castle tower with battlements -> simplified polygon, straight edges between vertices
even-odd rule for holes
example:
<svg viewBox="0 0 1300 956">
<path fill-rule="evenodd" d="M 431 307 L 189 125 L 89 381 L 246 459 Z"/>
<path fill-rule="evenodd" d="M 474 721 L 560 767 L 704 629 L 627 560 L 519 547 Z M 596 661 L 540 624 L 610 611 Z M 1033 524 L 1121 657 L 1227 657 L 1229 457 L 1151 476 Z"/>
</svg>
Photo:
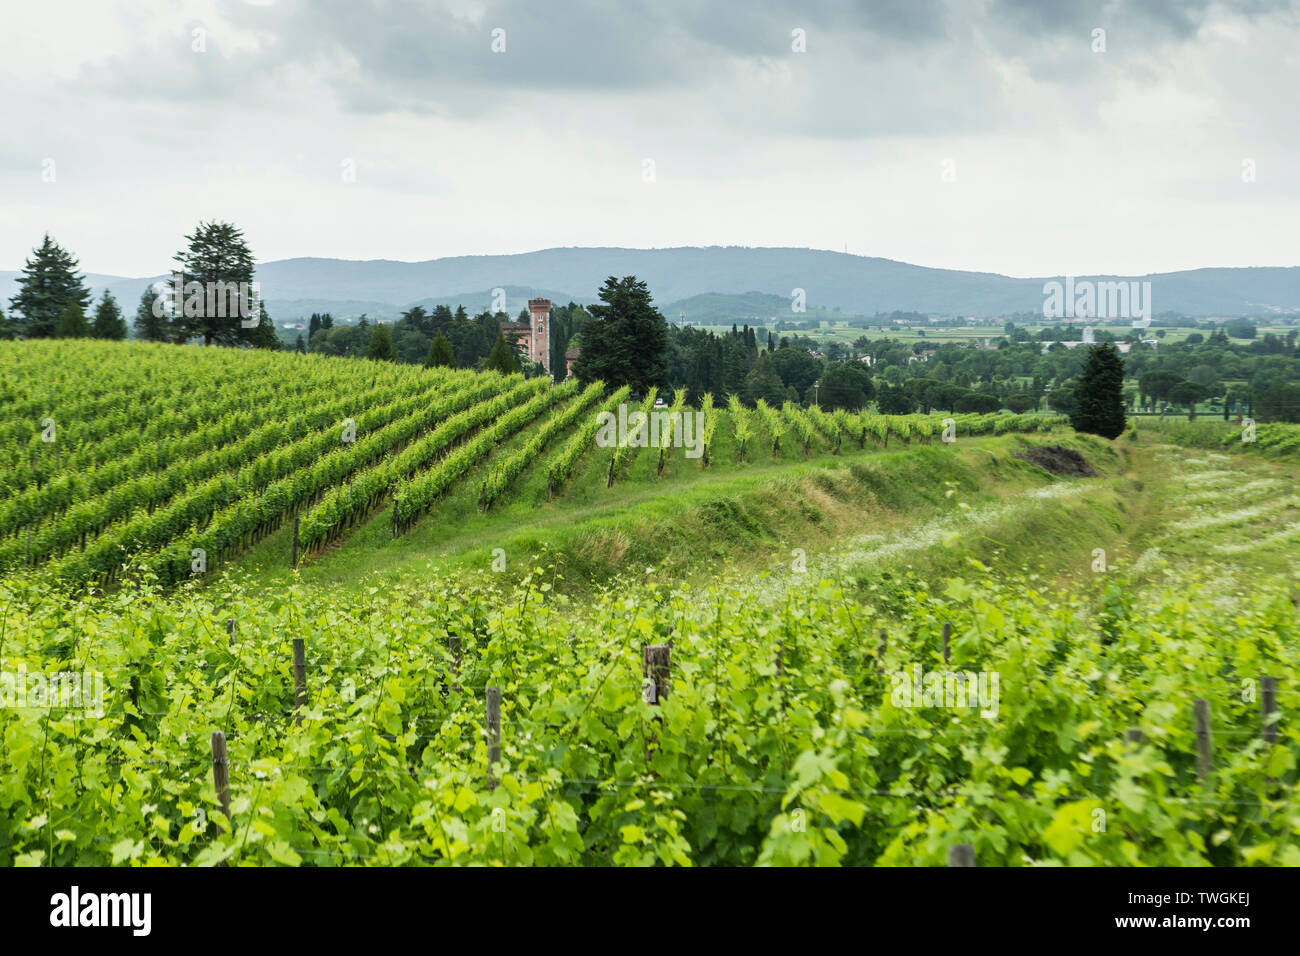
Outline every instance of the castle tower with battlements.
<svg viewBox="0 0 1300 956">
<path fill-rule="evenodd" d="M 550 372 L 550 331 L 549 322 L 550 300 L 545 298 L 532 298 L 528 302 L 531 330 L 530 359 L 540 363 Z"/>
<path fill-rule="evenodd" d="M 549 314 L 551 303 L 547 298 L 533 298 L 528 301 L 529 322 L 500 322 L 501 329 L 506 336 L 522 354 L 530 360 L 541 364 L 549 372 L 551 371 Z"/>
</svg>

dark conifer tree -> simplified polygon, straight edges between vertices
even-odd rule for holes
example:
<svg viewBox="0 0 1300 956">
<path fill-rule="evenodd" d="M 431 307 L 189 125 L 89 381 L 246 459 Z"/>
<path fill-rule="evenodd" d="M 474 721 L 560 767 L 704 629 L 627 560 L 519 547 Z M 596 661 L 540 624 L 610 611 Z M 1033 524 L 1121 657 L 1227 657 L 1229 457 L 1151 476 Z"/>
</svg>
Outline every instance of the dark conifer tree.
<svg viewBox="0 0 1300 956">
<path fill-rule="evenodd" d="M 1126 421 L 1123 397 L 1123 361 L 1113 346 L 1108 343 L 1090 349 L 1086 364 L 1074 390 L 1074 408 L 1071 414 L 1071 424 L 1077 431 L 1095 434 L 1111 439 L 1118 437 L 1124 430 Z"/>
</svg>

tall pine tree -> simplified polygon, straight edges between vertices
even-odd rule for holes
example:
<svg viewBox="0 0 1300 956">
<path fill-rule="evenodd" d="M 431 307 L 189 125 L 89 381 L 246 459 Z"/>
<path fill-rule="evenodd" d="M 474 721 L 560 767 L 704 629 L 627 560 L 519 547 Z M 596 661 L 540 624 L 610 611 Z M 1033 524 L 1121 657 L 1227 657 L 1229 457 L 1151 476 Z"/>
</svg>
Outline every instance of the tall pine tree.
<svg viewBox="0 0 1300 956">
<path fill-rule="evenodd" d="M 158 342 L 170 341 L 170 319 L 162 309 L 164 294 L 148 285 L 142 293 L 135 317 L 134 324 L 136 338 L 143 341 Z M 157 301 L 160 307 L 154 308 Z"/>
<path fill-rule="evenodd" d="M 636 395 L 645 395 L 651 386 L 665 387 L 668 383 L 668 330 L 666 320 L 654 305 L 646 283 L 628 275 L 620 280 L 610 275 L 598 295 L 603 304 L 590 306 L 588 311 L 593 318 L 582 330 L 582 351 L 574 363 L 573 374 L 584 383 L 601 379 L 612 389 L 628 384 Z"/>
<path fill-rule="evenodd" d="M 215 222 L 200 222 L 194 233 L 186 238 L 189 245 L 174 256 L 180 267 L 184 284 L 198 282 L 203 290 L 196 296 L 187 292 L 183 297 L 184 306 L 183 313 L 178 319 L 189 336 L 202 336 L 205 345 L 218 344 L 224 345 L 245 344 L 268 347 L 265 334 L 259 325 L 248 328 L 242 326 L 239 310 L 230 308 L 230 294 L 209 297 L 206 292 L 221 283 L 237 292 L 239 283 L 252 283 L 254 272 L 253 256 L 241 230 L 232 223 Z M 224 299 L 224 308 L 217 308 L 217 297 Z"/>
<path fill-rule="evenodd" d="M 57 244 L 47 233 L 41 246 L 34 250 L 17 279 L 18 291 L 10 300 L 14 314 L 10 319 L 13 332 L 27 338 L 45 338 L 54 336 L 61 317 L 67 307 L 72 304 L 83 317 L 91 297 L 78 270 L 78 260 Z"/>
<path fill-rule="evenodd" d="M 1115 348 L 1107 343 L 1090 349 L 1086 364 L 1074 390 L 1075 407 L 1071 414 L 1071 423 L 1075 430 L 1113 439 L 1119 436 L 1125 428 L 1125 408 L 1123 398 L 1123 362 Z"/>
<path fill-rule="evenodd" d="M 124 340 L 127 336 L 127 325 L 123 316 L 121 310 L 111 292 L 105 290 L 96 311 L 91 330 L 92 337 L 113 340 Z"/>
</svg>

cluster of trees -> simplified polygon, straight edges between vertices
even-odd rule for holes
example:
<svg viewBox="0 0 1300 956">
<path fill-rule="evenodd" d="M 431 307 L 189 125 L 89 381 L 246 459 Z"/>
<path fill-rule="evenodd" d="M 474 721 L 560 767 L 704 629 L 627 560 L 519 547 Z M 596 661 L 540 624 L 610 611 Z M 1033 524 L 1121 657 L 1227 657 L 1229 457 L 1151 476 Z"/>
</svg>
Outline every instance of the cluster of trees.
<svg viewBox="0 0 1300 956">
<path fill-rule="evenodd" d="M 1137 387 L 1130 392 L 1134 408 L 1156 411 L 1180 408 L 1194 417 L 1196 404 L 1209 401 L 1220 407 L 1225 419 L 1236 413 L 1251 415 L 1261 420 L 1300 422 L 1300 351 L 1297 347 L 1297 329 L 1282 335 L 1269 332 L 1261 336 L 1243 336 L 1231 329 L 1214 331 L 1208 336 L 1193 332 L 1183 342 L 1164 345 L 1157 352 L 1143 351 L 1130 355 L 1129 372 Z M 1245 343 L 1230 342 L 1230 336 L 1252 339 Z"/>
<path fill-rule="evenodd" d="M 687 388 L 687 400 L 696 405 L 707 392 L 718 398 L 734 393 L 751 406 L 760 398 L 777 405 L 787 401 L 816 401 L 824 407 L 864 408 L 876 395 L 870 368 L 860 361 L 826 364 L 808 349 L 793 346 L 785 338 L 778 344 L 770 332 L 760 342 L 758 333 L 747 325 L 721 335 L 689 326 L 670 326 L 654 304 L 646 283 L 633 276 L 620 278 L 608 277 L 598 294 L 600 302 L 587 308 L 591 319 L 580 329 L 580 352 L 572 371 L 582 381 L 603 380 L 613 387 L 630 386 L 635 394 L 644 394 L 651 386 Z"/>
<path fill-rule="evenodd" d="M 874 400 L 882 411 L 893 414 L 937 410 L 985 412 L 1007 407 L 1021 411 L 1036 407 L 1047 387 L 1040 381 L 1034 394 L 1013 380 L 1013 368 L 1000 369 L 1008 378 L 1003 382 L 989 364 L 952 374 L 949 363 L 917 361 L 927 342 L 910 348 L 892 339 L 869 340 L 861 337 L 853 348 L 841 344 L 829 346 L 826 357 L 816 353 L 811 340 L 796 335 L 777 338 L 769 331 L 762 336 L 747 324 L 722 334 L 687 326 L 669 326 L 654 305 L 646 284 L 632 276 L 607 279 L 599 294 L 601 304 L 588 308 L 593 319 L 581 334 L 581 353 L 573 372 L 583 381 L 601 379 L 614 386 L 627 385 L 641 395 L 652 385 L 687 389 L 689 402 L 698 403 L 706 392 L 719 399 L 733 393 L 752 406 L 760 397 L 772 405 L 790 401 L 818 404 L 825 408 L 863 409 Z M 962 346 L 950 346 L 952 365 L 965 360 L 973 350 Z M 1077 374 L 1082 357 L 1077 357 L 1068 374 Z M 982 371 L 992 374 L 976 389 Z"/>
<path fill-rule="evenodd" d="M 134 320 L 136 337 L 148 341 L 183 343 L 201 340 L 206 345 L 236 345 L 267 348 L 282 347 L 264 303 L 259 303 L 258 325 L 246 329 L 237 309 L 210 309 L 206 290 L 216 286 L 251 289 L 254 272 L 253 257 L 240 229 L 226 222 L 200 223 L 194 233 L 186 237 L 188 245 L 175 256 L 181 289 L 196 281 L 205 292 L 175 300 L 171 290 L 148 287 L 142 295 Z M 91 298 L 76 258 L 48 235 L 27 261 L 18 279 L 18 292 L 10 299 L 11 313 L 7 320 L 0 312 L 0 335 L 11 338 L 100 338 L 122 340 L 128 336 L 127 322 L 113 296 L 106 289 L 91 320 L 85 314 Z"/>
<path fill-rule="evenodd" d="M 903 342 L 888 336 L 822 344 L 798 333 L 798 322 L 778 327 L 780 338 L 745 325 L 720 334 L 689 326 L 670 326 L 654 305 L 648 286 L 634 276 L 610 276 L 589 308 L 573 302 L 551 308 L 551 375 L 565 378 L 567 350 L 576 345 L 581 351 L 573 371 L 582 380 L 600 379 L 642 395 L 650 386 L 687 388 L 690 402 L 736 394 L 746 403 L 795 401 L 857 410 L 873 402 L 885 413 L 1025 411 L 1045 406 L 1065 414 L 1083 414 L 1078 388 L 1097 350 L 1059 344 L 1080 339 L 1080 324 L 1041 328 L 1033 333 L 1011 321 L 979 347 L 967 342 Z M 1125 363 L 1129 387 L 1120 400 L 1135 410 L 1188 409 L 1208 400 L 1221 404 L 1224 418 L 1237 411 L 1264 420 L 1300 421 L 1300 354 L 1296 331 L 1260 334 L 1252 322 L 1236 321 L 1155 349 L 1135 346 L 1145 332 L 1123 330 L 1134 346 Z M 471 317 L 464 306 L 411 307 L 394 323 L 336 323 L 330 314 L 312 314 L 306 337 L 298 335 L 297 350 L 411 363 L 545 374 L 543 365 L 526 360 L 500 330 L 508 314 L 484 310 Z M 47 235 L 25 264 L 7 317 L 0 311 L 0 337 L 127 337 L 127 324 L 117 303 L 107 290 L 89 317 L 91 298 L 76 258 Z M 153 341 L 273 348 L 283 346 L 262 302 L 256 327 L 245 328 L 238 314 L 216 315 L 205 309 L 175 308 L 168 290 L 149 288 L 143 293 L 134 318 L 135 337 Z M 183 283 L 253 283 L 255 261 L 241 230 L 228 222 L 201 222 L 175 259 Z M 896 312 L 872 317 L 864 327 L 925 319 L 920 314 Z M 1095 329 L 1100 344 L 1116 340 L 1110 330 Z"/>
<path fill-rule="evenodd" d="M 177 302 L 172 299 L 172 290 L 150 287 L 142 293 L 134 323 L 138 339 L 181 344 L 201 340 L 203 344 L 278 349 L 283 347 L 264 302 L 258 301 L 258 323 L 248 328 L 236 310 L 213 310 L 204 305 L 194 309 L 189 302 Z M 194 233 L 186 237 L 188 245 L 173 256 L 182 289 L 195 281 L 206 289 L 217 285 L 251 287 L 254 281 L 254 258 L 241 230 L 235 224 L 214 221 L 208 223 L 200 222 Z"/>
<path fill-rule="evenodd" d="M 79 269 L 78 260 L 46 234 L 42 243 L 27 260 L 17 281 L 19 290 L 10 300 L 9 318 L 0 310 L 0 338 L 96 338 L 120 340 L 127 338 L 127 326 L 119 306 L 111 293 L 106 290 L 94 310 L 93 318 L 86 317 L 92 296 Z"/>
<path fill-rule="evenodd" d="M 860 337 L 851 345 L 828 343 L 825 356 L 817 354 L 817 343 L 796 333 L 779 339 L 744 325 L 721 335 L 693 327 L 669 326 L 655 307 L 645 283 L 630 277 L 607 279 L 582 338 L 583 354 L 573 369 L 581 380 L 601 379 L 643 393 L 651 385 L 686 388 L 693 404 L 709 391 L 719 398 L 733 393 L 750 405 L 760 397 L 774 404 L 788 399 L 830 407 L 861 408 L 872 402 L 884 413 L 1027 411 L 1044 406 L 1073 417 L 1089 430 L 1105 435 L 1122 428 L 1123 412 L 1161 402 L 1193 408 L 1208 397 L 1222 400 L 1224 416 L 1237 409 L 1265 420 L 1300 420 L 1300 352 L 1297 348 L 1298 329 L 1281 336 L 1269 332 L 1243 343 L 1231 341 L 1258 330 L 1237 324 L 1153 349 L 1138 346 L 1142 331 L 1127 331 L 1124 336 L 1135 345 L 1126 364 L 1108 331 L 1097 329 L 1098 347 L 1067 347 L 1059 343 L 1079 340 L 1081 329 L 1064 325 L 1031 333 L 1009 321 L 1002 336 L 982 343 L 901 342 L 897 339 Z"/>
<path fill-rule="evenodd" d="M 453 310 L 443 303 L 429 310 L 421 306 L 412 307 L 391 324 L 371 323 L 364 314 L 356 324 L 336 324 L 329 313 L 310 316 L 305 349 L 314 353 L 338 356 L 358 356 L 423 365 L 524 372 L 528 377 L 545 373 L 544 364 L 532 362 L 520 353 L 518 343 L 507 340 L 500 325 L 511 320 L 507 313 L 483 310 L 471 318 L 463 304 Z M 558 381 L 566 376 L 565 354 L 572 339 L 591 318 L 582 305 L 571 302 L 566 306 L 553 306 L 550 313 L 550 362 L 553 375 Z M 516 321 L 530 321 L 527 308 L 521 310 Z"/>
</svg>

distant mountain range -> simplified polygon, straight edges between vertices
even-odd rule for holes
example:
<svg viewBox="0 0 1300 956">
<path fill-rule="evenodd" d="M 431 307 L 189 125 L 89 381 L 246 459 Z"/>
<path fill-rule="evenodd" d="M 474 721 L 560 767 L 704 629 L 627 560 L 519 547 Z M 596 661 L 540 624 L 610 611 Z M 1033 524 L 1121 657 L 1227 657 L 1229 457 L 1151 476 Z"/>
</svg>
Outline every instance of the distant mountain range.
<svg viewBox="0 0 1300 956">
<path fill-rule="evenodd" d="M 886 259 L 799 248 L 702 247 L 643 249 L 566 247 L 515 255 L 451 257 L 419 262 L 302 258 L 264 262 L 256 270 L 270 314 L 281 325 L 326 310 L 341 318 L 367 313 L 372 319 L 391 319 L 412 305 L 463 304 L 471 314 L 489 306 L 495 288 L 506 290 L 506 310 L 515 315 L 531 296 L 542 295 L 559 302 L 591 302 L 607 276 L 636 275 L 647 282 L 658 305 L 671 321 L 684 312 L 694 322 L 788 313 L 795 289 L 803 289 L 810 315 L 837 308 L 845 313 L 870 315 L 898 310 L 945 315 L 993 316 L 1043 310 L 1043 282 L 1062 277 L 1016 278 L 995 274 L 929 268 Z M 1300 314 L 1300 267 L 1257 267 L 1253 268 L 1213 268 L 1140 276 L 1079 276 L 1099 281 L 1130 280 L 1151 281 L 1153 314 L 1170 311 L 1199 316 Z M 148 284 L 167 277 L 133 278 L 87 273 L 87 281 L 97 296 L 107 287 L 130 313 Z M 0 309 L 6 310 L 15 290 L 16 271 L 0 271 Z"/>
</svg>

